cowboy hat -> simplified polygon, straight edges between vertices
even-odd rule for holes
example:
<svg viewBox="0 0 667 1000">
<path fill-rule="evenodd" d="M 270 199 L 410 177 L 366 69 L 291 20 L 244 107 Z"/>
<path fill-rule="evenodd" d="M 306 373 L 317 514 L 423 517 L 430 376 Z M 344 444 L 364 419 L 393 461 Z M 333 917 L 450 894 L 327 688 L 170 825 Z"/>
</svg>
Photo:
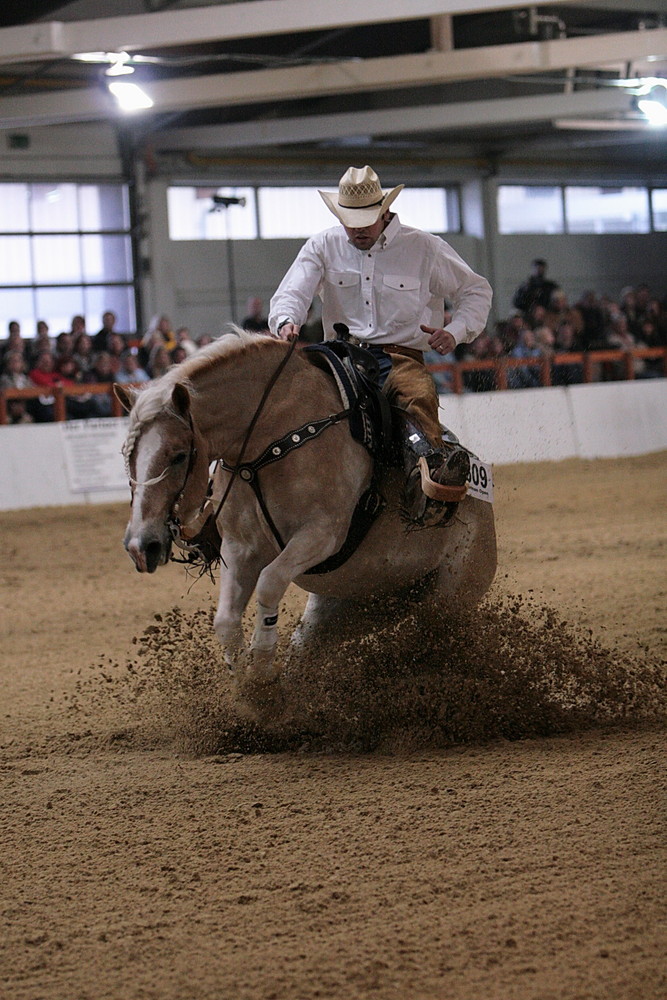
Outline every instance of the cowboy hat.
<svg viewBox="0 0 667 1000">
<path fill-rule="evenodd" d="M 378 175 L 367 165 L 362 168 L 350 167 L 340 180 L 338 192 L 318 191 L 329 209 L 347 228 L 362 228 L 374 224 L 380 216 L 392 203 L 404 187 L 403 183 L 388 191 L 382 191 Z"/>
</svg>

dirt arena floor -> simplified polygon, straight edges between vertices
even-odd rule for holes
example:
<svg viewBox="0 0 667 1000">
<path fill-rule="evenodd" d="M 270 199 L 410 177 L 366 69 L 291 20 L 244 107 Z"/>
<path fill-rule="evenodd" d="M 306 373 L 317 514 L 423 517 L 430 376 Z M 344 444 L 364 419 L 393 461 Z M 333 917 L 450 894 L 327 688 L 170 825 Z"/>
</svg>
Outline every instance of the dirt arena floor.
<svg viewBox="0 0 667 1000">
<path fill-rule="evenodd" d="M 632 459 L 498 468 L 495 474 L 500 567 L 491 599 L 469 619 L 433 623 L 422 637 L 410 614 L 363 640 L 339 644 L 285 683 L 302 714 L 292 727 L 264 729 L 240 713 L 209 627 L 215 588 L 205 579 L 193 583 L 176 564 L 146 578 L 135 573 L 121 546 L 126 504 L 2 513 L 0 801 L 1 861 L 0 998 L 14 1000 L 662 1000 L 667 996 L 665 913 L 664 664 L 666 631 L 667 453 Z M 303 597 L 290 592 L 283 622 L 298 612 Z"/>
</svg>

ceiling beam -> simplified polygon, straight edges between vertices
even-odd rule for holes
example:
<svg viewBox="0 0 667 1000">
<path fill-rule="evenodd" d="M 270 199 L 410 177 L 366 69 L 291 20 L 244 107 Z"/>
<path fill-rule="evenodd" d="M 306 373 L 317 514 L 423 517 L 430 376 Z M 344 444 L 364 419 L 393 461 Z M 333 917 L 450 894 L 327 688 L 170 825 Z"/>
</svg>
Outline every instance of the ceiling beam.
<svg viewBox="0 0 667 1000">
<path fill-rule="evenodd" d="M 315 3 L 305 3 L 301 0 L 252 0 L 252 3 L 241 2 L 125 16 L 73 21 L 43 21 L 0 29 L 0 64 L 66 58 L 76 53 L 98 51 L 112 52 L 175 47 L 219 41 L 294 33 L 448 15 L 479 13 L 516 7 L 516 0 L 367 0 L 361 5 L 358 0 L 319 0 Z M 551 0 L 549 7 L 573 5 L 577 0 Z"/>
<path fill-rule="evenodd" d="M 265 146 L 274 146 L 350 138 L 416 133 L 497 125 L 519 124 L 534 121 L 549 121 L 555 118 L 581 116 L 618 115 L 630 110 L 630 100 L 626 93 L 615 89 L 480 101 L 473 101 L 325 115 L 318 115 L 235 124 L 172 130 L 151 135 L 151 145 L 157 151 L 213 150 Z"/>
<path fill-rule="evenodd" d="M 649 29 L 641 31 L 609 34 L 583 38 L 554 40 L 361 60 L 351 60 L 286 68 L 173 79 L 141 84 L 154 100 L 156 112 L 184 111 L 195 108 L 236 106 L 255 103 L 423 86 L 449 82 L 560 71 L 572 67 L 598 66 L 623 60 L 629 62 L 667 52 L 667 29 Z M 0 128 L 106 119 L 119 116 L 102 86 L 98 88 L 0 99 Z"/>
</svg>

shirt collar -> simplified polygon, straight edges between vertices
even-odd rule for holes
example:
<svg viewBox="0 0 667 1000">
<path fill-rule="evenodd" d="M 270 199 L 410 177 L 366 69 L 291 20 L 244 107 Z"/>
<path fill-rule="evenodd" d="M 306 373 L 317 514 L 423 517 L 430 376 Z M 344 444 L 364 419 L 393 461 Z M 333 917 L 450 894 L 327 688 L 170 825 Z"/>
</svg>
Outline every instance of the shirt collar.
<svg viewBox="0 0 667 1000">
<path fill-rule="evenodd" d="M 382 240 L 381 246 L 384 246 L 392 242 L 396 237 L 400 229 L 400 221 L 397 214 L 394 213 L 389 223 L 382 233 L 378 243 Z"/>
</svg>

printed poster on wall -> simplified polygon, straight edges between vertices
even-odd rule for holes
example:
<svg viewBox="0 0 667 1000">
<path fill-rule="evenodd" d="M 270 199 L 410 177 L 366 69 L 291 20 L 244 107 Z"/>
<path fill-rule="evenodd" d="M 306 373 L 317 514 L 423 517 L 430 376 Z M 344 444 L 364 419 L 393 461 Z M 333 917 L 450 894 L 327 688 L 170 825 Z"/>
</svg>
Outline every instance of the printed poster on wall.
<svg viewBox="0 0 667 1000">
<path fill-rule="evenodd" d="M 75 493 L 80 492 L 115 491 L 129 488 L 121 450 L 127 431 L 127 418 L 107 418 L 100 419 L 68 421 L 61 424 L 67 476 L 70 490 Z"/>
</svg>

